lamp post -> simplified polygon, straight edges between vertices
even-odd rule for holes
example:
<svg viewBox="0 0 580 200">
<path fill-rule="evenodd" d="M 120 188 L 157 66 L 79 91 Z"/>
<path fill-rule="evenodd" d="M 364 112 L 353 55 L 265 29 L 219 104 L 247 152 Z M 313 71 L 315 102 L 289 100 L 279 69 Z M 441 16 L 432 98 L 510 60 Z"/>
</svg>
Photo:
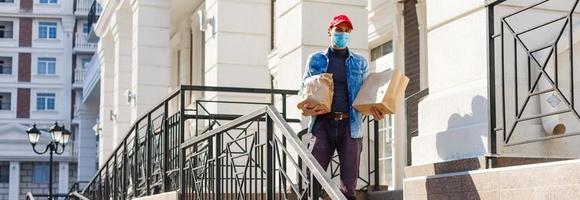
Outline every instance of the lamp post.
<svg viewBox="0 0 580 200">
<path fill-rule="evenodd" d="M 39 129 L 36 128 L 36 124 L 32 124 L 34 125 L 26 131 L 29 137 L 29 142 L 31 143 L 33 151 L 38 154 L 41 155 L 49 152 L 50 156 L 49 163 L 49 195 L 48 199 L 51 200 L 53 199 L 52 190 L 52 181 L 53 175 L 52 177 L 53 165 L 53 154 L 61 155 L 64 151 L 65 147 L 69 140 L 71 135 L 69 131 L 65 129 L 64 125 L 60 127 L 56 121 L 53 126 L 49 130 L 52 139 L 47 145 L 43 151 L 39 151 L 35 148 L 40 138 L 41 133 Z M 61 146 L 60 151 L 58 150 Z"/>
</svg>

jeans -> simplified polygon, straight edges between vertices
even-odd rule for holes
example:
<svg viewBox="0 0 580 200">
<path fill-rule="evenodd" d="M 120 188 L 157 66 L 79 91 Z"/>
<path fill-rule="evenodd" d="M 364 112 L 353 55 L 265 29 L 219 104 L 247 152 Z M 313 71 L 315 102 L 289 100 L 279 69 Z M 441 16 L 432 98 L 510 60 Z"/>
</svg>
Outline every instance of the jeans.
<svg viewBox="0 0 580 200">
<path fill-rule="evenodd" d="M 339 120 L 318 117 L 315 122 L 312 132 L 312 136 L 309 142 L 309 149 L 321 166 L 325 169 L 327 169 L 332 159 L 335 149 L 338 153 L 340 166 L 340 191 L 349 199 L 356 199 L 356 186 L 360 162 L 360 156 L 362 149 L 362 138 L 351 138 L 349 119 Z M 320 191 L 320 186 L 316 180 L 313 186 L 315 191 Z M 318 194 L 314 193 L 313 196 L 314 200 L 318 198 Z"/>
</svg>

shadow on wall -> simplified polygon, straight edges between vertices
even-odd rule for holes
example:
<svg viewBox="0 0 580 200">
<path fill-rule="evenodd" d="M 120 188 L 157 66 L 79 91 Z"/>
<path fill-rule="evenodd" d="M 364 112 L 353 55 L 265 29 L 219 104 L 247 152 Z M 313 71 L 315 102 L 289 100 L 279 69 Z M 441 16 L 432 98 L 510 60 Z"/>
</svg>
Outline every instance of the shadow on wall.
<svg viewBox="0 0 580 200">
<path fill-rule="evenodd" d="M 436 140 L 436 145 L 438 156 L 445 160 L 453 160 L 480 156 L 486 152 L 484 141 L 486 141 L 483 136 L 487 135 L 487 98 L 480 96 L 474 96 L 471 102 L 471 112 L 463 115 L 456 113 L 449 117 L 446 134 L 438 134 Z M 425 184 L 428 199 L 481 199 L 470 174 L 461 175 L 444 177 L 428 177 Z M 436 163 L 433 165 L 435 174 L 442 174 L 452 172 L 459 172 L 468 169 L 477 169 L 481 168 L 480 163 L 471 159 L 467 159 L 460 162 L 448 163 Z"/>
<path fill-rule="evenodd" d="M 486 150 L 484 142 L 487 134 L 487 98 L 479 95 L 472 98 L 471 105 L 471 112 L 463 115 L 456 113 L 452 114 L 449 118 L 446 133 L 444 134 L 437 134 L 436 143 L 436 147 L 439 158 L 446 160 L 452 160 L 479 156 L 485 154 Z"/>
</svg>

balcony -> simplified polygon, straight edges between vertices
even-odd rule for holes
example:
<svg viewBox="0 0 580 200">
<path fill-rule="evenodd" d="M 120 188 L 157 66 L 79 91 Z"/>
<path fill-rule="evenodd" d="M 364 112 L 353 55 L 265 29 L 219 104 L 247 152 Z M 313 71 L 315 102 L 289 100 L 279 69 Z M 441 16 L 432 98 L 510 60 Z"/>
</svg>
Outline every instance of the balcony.
<svg viewBox="0 0 580 200">
<path fill-rule="evenodd" d="M 97 43 L 91 42 L 89 42 L 89 33 L 84 33 L 80 32 L 75 34 L 75 41 L 74 50 L 77 52 L 93 52 L 95 51 L 97 47 Z"/>
<path fill-rule="evenodd" d="M 98 99 L 99 94 L 100 70 L 99 56 L 96 52 L 89 63 L 87 63 L 84 69 L 82 86 L 83 90 L 82 97 L 82 102 L 84 103 L 89 97 Z"/>
<path fill-rule="evenodd" d="M 74 71 L 73 88 L 82 88 L 85 76 L 86 69 L 82 67 L 76 67 Z"/>
<path fill-rule="evenodd" d="M 93 2 L 91 1 L 93 0 L 76 0 L 75 5 L 75 15 L 84 16 L 88 15 L 89 12 L 91 8 Z"/>
</svg>

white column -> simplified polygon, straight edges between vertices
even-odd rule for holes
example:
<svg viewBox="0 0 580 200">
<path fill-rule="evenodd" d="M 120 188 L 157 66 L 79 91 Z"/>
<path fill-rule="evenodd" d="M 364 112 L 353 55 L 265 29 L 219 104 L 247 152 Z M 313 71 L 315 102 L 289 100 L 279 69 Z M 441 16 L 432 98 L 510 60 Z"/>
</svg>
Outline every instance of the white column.
<svg viewBox="0 0 580 200">
<path fill-rule="evenodd" d="M 105 33 L 100 39 L 98 47 L 99 47 L 99 52 L 101 67 L 100 106 L 100 112 L 99 120 L 101 127 L 99 143 L 99 166 L 103 165 L 113 149 L 113 123 L 112 118 L 115 117 L 111 115 L 113 109 L 113 105 L 114 61 L 113 39 L 110 33 Z"/>
<path fill-rule="evenodd" d="M 131 118 L 135 121 L 168 94 L 170 90 L 170 64 L 169 60 L 170 48 L 170 0 L 150 0 L 146 1 L 136 0 L 132 0 L 132 9 L 133 13 L 132 22 L 132 91 L 136 96 Z"/>
<path fill-rule="evenodd" d="M 425 1 L 426 11 L 420 15 L 425 14 L 427 33 L 428 79 L 429 95 L 419 103 L 419 135 L 412 140 L 413 165 L 430 163 L 481 156 L 487 153 L 487 137 L 488 133 L 487 116 L 487 96 L 486 19 L 486 10 L 483 1 L 464 1 L 460 4 L 452 0 L 440 0 L 438 1 Z"/>
<path fill-rule="evenodd" d="M 267 56 L 270 50 L 269 31 L 269 1 L 239 1 L 218 0 L 214 1 L 207 1 L 205 5 L 205 10 L 208 24 L 205 33 L 206 42 L 205 47 L 206 51 L 205 56 L 205 85 L 214 86 L 219 86 L 265 88 L 270 88 L 270 77 L 267 66 Z M 206 93 L 206 98 L 218 100 L 249 101 L 254 101 L 269 102 L 270 95 L 249 95 L 229 93 Z M 236 105 L 227 105 L 221 104 L 214 107 L 210 107 L 210 112 L 226 112 L 247 113 L 256 108 L 247 107 Z"/>
<path fill-rule="evenodd" d="M 131 106 L 128 100 L 128 91 L 130 90 L 131 78 L 131 61 L 132 57 L 131 34 L 131 11 L 127 2 L 126 4 L 120 5 L 120 8 L 111 16 L 111 28 L 114 44 L 114 78 L 113 88 L 113 111 L 115 114 L 113 132 L 113 146 L 115 147 L 119 145 L 126 134 L 131 124 Z"/>
<path fill-rule="evenodd" d="M 10 162 L 9 177 L 9 200 L 17 200 L 19 196 L 20 192 L 20 165 L 18 161 L 12 161 L 14 162 Z"/>
<path fill-rule="evenodd" d="M 97 113 L 97 107 L 93 108 L 88 108 L 86 104 L 82 103 L 79 115 L 79 131 L 77 136 L 78 144 L 78 153 L 77 172 L 77 176 L 79 181 L 88 181 L 95 175 L 96 171 L 95 163 L 97 162 L 97 156 L 96 137 L 93 128 L 95 126 L 97 118 L 98 118 Z"/>
<path fill-rule="evenodd" d="M 58 171 L 59 169 L 58 186 L 58 193 L 62 194 L 66 194 L 68 192 L 69 188 L 69 163 L 67 162 L 59 162 Z"/>
<path fill-rule="evenodd" d="M 71 16 L 67 16 L 62 18 L 63 33 L 63 39 L 64 49 L 62 59 L 63 57 L 62 63 L 65 68 L 64 72 L 58 75 L 63 76 L 63 80 L 66 81 L 62 89 L 62 93 L 63 97 L 68 97 L 60 100 L 67 105 L 60 108 L 63 109 L 58 111 L 62 113 L 61 115 L 63 120 L 65 120 L 64 124 L 69 128 L 71 127 L 70 112 L 71 114 L 71 101 L 70 97 L 72 96 L 72 83 L 71 85 L 73 79 L 72 75 L 72 71 L 76 65 L 72 61 L 74 33 L 75 18 Z"/>
<path fill-rule="evenodd" d="M 392 172 L 393 178 L 394 190 L 403 189 L 404 169 L 407 163 L 407 135 L 406 106 L 403 99 L 401 99 L 402 103 L 400 105 L 399 112 L 395 114 L 394 121 L 395 125 L 393 137 L 392 151 L 393 153 Z M 405 50 L 404 43 L 404 17 L 403 13 L 404 7 L 404 2 L 397 2 L 395 10 L 396 11 L 393 35 L 394 63 L 394 68 L 404 73 L 405 71 L 405 64 L 404 55 Z"/>
</svg>

